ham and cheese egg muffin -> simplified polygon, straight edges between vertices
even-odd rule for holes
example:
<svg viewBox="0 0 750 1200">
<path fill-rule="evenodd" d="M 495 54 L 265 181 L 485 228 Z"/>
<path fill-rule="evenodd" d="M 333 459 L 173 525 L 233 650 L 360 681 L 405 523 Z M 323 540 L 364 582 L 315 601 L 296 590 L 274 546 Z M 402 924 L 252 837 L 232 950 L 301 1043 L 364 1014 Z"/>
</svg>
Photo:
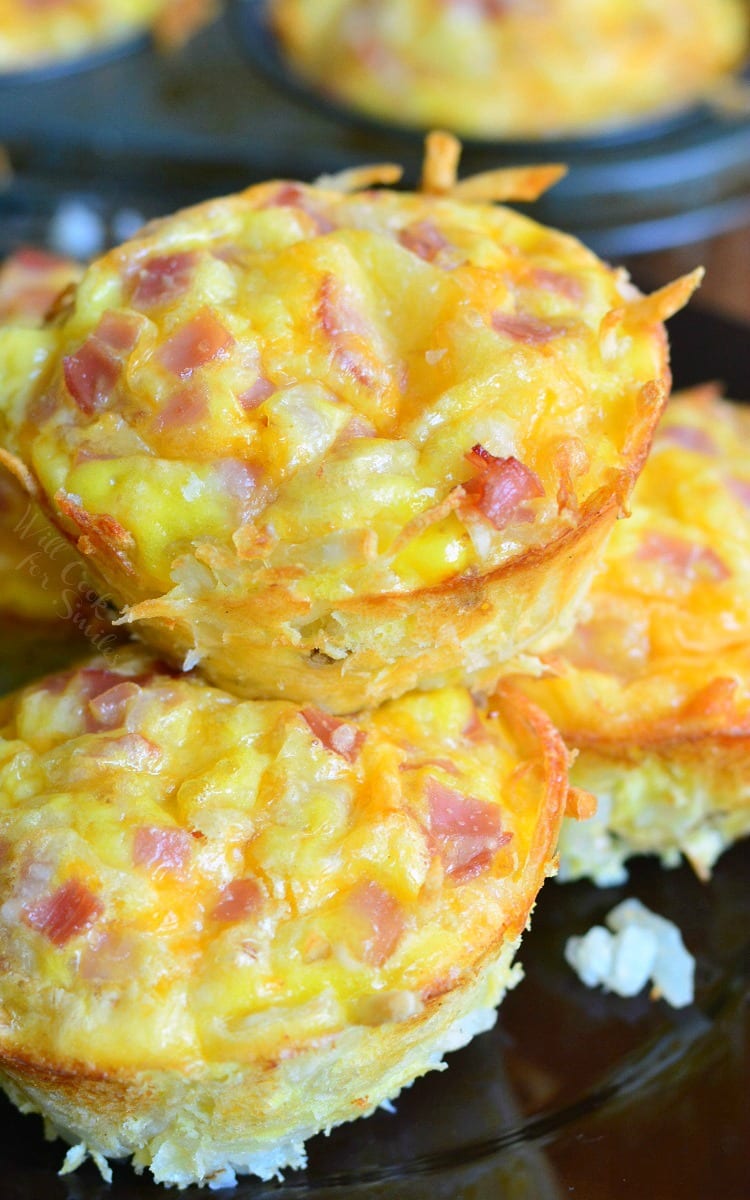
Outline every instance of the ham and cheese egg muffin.
<svg viewBox="0 0 750 1200">
<path fill-rule="evenodd" d="M 635 853 L 655 852 L 672 865 L 683 853 L 704 878 L 723 849 L 750 830 L 750 411 L 721 400 L 708 387 L 674 400 L 668 408 L 650 459 L 635 491 L 632 518 L 618 525 L 593 588 L 586 616 L 564 648 L 549 660 L 550 677 L 524 683 L 526 693 L 545 708 L 578 755 L 572 774 L 573 782 L 597 794 L 598 814 L 577 828 L 565 828 L 561 842 L 561 879 L 589 875 L 604 884 L 622 881 L 626 857 Z"/>
<path fill-rule="evenodd" d="M 319 1131 L 368 1113 L 495 1021 L 494 1006 L 521 975 L 512 960 L 539 888 L 550 872 L 567 794 L 567 751 L 546 717 L 519 693 L 504 689 L 481 711 L 462 687 L 408 695 L 350 723 L 285 701 L 240 701 L 187 675 L 170 675 L 143 655 L 130 650 L 44 681 L 0 702 L 0 1078 L 9 1095 L 24 1111 L 38 1111 L 72 1147 L 65 1164 L 72 1169 L 90 1152 L 107 1174 L 106 1159 L 128 1156 L 164 1183 L 229 1185 L 239 1171 L 270 1177 L 284 1167 L 304 1164 L 304 1140 Z"/>
<path fill-rule="evenodd" d="M 462 134 L 487 138 L 544 137 L 600 130 L 678 109 L 706 94 L 716 82 L 740 64 L 748 47 L 748 15 L 744 0 L 538 0 L 529 4 L 515 0 L 314 0 L 269 0 L 270 20 L 293 67 L 328 96 L 369 114 L 402 125 L 446 127 Z"/>
<path fill-rule="evenodd" d="M 682 305 L 697 281 L 690 276 L 646 299 L 576 241 L 482 198 L 497 194 L 532 195 L 560 171 L 527 167 L 454 184 L 456 144 L 440 134 L 430 141 L 424 194 L 343 190 L 381 176 L 380 168 L 312 186 L 273 181 L 164 219 L 90 266 L 61 321 L 42 335 L 57 342 L 27 392 L 8 401 L 12 447 L 57 523 L 74 540 L 104 589 L 122 604 L 126 623 L 175 663 L 199 664 L 212 681 L 242 695 L 312 700 L 334 712 L 356 711 L 416 687 L 485 678 L 513 655 L 562 640 L 595 561 L 643 463 L 670 382 L 663 319 Z"/>
<path fill-rule="evenodd" d="M 0 614 L 27 620 L 55 621 L 70 613 L 70 605 L 65 598 L 65 571 L 69 576 L 69 599 L 76 608 L 81 598 L 79 587 L 86 573 L 80 558 L 57 529 L 49 523 L 36 503 L 7 469 L 0 450 Z M 24 348 L 25 329 L 36 330 L 62 294 L 81 277 L 82 268 L 74 261 L 28 246 L 10 256 L 0 266 L 0 340 L 11 338 L 13 353 L 7 364 L 5 379 L 12 388 L 22 386 L 34 371 L 34 360 L 39 348 L 37 333 L 32 334 L 30 343 Z"/>
<path fill-rule="evenodd" d="M 149 28 L 153 28 L 160 41 L 167 45 L 179 45 L 216 10 L 213 0 L 0 0 L 0 73 L 23 71 L 78 58 L 117 44 Z"/>
</svg>

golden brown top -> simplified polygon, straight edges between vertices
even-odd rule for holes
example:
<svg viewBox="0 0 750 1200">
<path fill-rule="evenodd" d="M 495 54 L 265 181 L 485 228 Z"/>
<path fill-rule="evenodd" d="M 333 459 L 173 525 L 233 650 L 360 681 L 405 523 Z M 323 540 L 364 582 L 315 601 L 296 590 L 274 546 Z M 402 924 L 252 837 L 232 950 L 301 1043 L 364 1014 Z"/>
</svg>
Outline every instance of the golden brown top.
<svg viewBox="0 0 750 1200">
<path fill-rule="evenodd" d="M 445 154 L 430 155 L 423 194 L 341 190 L 384 177 L 380 168 L 310 187 L 294 183 L 267 183 L 160 221 L 89 267 L 68 310 L 41 335 L 32 390 L 12 369 L 13 338 L 0 347 L 12 443 L 40 485 L 54 513 L 122 603 L 156 598 L 188 579 L 190 588 L 218 587 L 268 611 L 276 589 L 288 592 L 308 623 L 337 600 L 417 589 L 493 569 L 551 540 L 588 512 L 627 495 L 668 380 L 662 320 L 683 304 L 696 282 L 692 276 L 647 299 L 574 240 L 486 200 L 493 195 L 534 195 L 560 172 L 553 167 L 496 172 L 453 186 Z"/>
<path fill-rule="evenodd" d="M 567 790 L 567 753 L 546 719 L 519 695 L 502 694 L 480 712 L 467 691 L 457 688 L 405 697 L 357 720 L 344 721 L 284 702 L 241 702 L 190 677 L 166 674 L 141 653 L 128 652 L 50 678 L 2 701 L 0 751 L 0 1007 L 3 1050 L 115 1069 L 262 1056 L 353 1024 L 405 1019 L 441 992 L 457 986 L 503 940 L 518 937 L 552 858 Z"/>
</svg>

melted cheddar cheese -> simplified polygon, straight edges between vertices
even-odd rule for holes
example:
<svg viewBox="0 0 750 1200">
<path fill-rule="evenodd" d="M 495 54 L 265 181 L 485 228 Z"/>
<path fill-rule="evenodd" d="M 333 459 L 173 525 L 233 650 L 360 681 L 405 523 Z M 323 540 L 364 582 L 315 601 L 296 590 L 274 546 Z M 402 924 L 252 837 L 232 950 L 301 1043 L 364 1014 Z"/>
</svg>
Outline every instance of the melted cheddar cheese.
<svg viewBox="0 0 750 1200">
<path fill-rule="evenodd" d="M 434 996 L 463 985 L 488 954 L 518 939 L 552 857 L 566 791 L 566 754 L 553 729 L 519 696 L 508 695 L 481 712 L 463 688 L 411 695 L 349 723 L 283 702 L 241 702 L 190 677 L 166 674 L 142 654 L 126 652 L 47 679 L 2 702 L 0 752 L 0 946 L 4 965 L 0 989 L 0 1059 L 22 1051 L 41 1062 L 92 1064 L 97 1071 L 195 1069 L 200 1063 L 257 1061 L 332 1038 L 350 1025 L 373 1026 L 418 1015 Z"/>
<path fill-rule="evenodd" d="M 402 124 L 440 127 L 480 137 L 541 137 L 600 129 L 674 110 L 700 97 L 741 62 L 748 48 L 748 16 L 742 0 L 544 0 L 531 4 L 482 0 L 295 0 L 270 0 L 271 19 L 294 68 L 327 94 L 373 116 Z"/>
</svg>

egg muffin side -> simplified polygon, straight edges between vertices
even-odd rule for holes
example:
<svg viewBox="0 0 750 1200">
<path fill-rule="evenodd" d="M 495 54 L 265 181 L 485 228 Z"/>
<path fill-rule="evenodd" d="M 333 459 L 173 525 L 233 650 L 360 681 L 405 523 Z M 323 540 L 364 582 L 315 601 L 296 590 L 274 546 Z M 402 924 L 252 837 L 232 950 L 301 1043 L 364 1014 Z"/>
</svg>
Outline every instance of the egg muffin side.
<svg viewBox="0 0 750 1200">
<path fill-rule="evenodd" d="M 213 0 L 40 0 L 0 0 L 0 73 L 28 70 L 74 59 L 119 43 L 146 29 L 152 28 L 164 45 L 179 45 L 217 10 Z"/>
<path fill-rule="evenodd" d="M 598 814 L 578 827 L 565 828 L 561 840 L 561 879 L 590 875 L 602 883 L 619 882 L 625 875 L 623 864 L 630 854 L 651 852 L 673 865 L 683 853 L 702 877 L 707 877 L 720 852 L 750 829 L 750 411 L 721 400 L 708 388 L 670 402 L 648 463 L 634 493 L 632 518 L 618 526 L 608 546 L 604 567 L 593 586 L 586 615 L 567 645 L 548 660 L 549 677 L 518 684 L 544 707 L 578 755 L 571 774 L 574 782 L 598 795 Z"/>
<path fill-rule="evenodd" d="M 438 135 L 431 143 L 424 194 L 341 190 L 381 176 L 377 168 L 313 186 L 273 181 L 164 219 L 89 266 L 62 319 L 42 333 L 56 344 L 29 388 L 4 388 L 10 442 L 56 523 L 71 537 L 137 634 L 175 662 L 199 663 L 211 681 L 243 695 L 311 700 L 335 712 L 355 711 L 416 687 L 493 679 L 504 659 L 563 639 L 605 539 L 641 467 L 670 382 L 663 319 L 683 304 L 698 280 L 691 275 L 646 299 L 576 241 L 484 199 L 488 194 L 531 195 L 560 172 L 545 167 L 493 173 L 454 185 L 449 163 L 453 142 Z"/>
<path fill-rule="evenodd" d="M 55 621 L 73 614 L 91 591 L 83 561 L 60 532 L 48 522 L 40 507 L 8 469 L 0 451 L 0 614 L 32 621 Z M 13 353 L 6 363 L 5 381 L 12 387 L 23 386 L 44 358 L 44 347 L 40 346 L 37 333 L 27 337 L 25 329 L 36 330 L 63 293 L 81 277 L 82 267 L 72 260 L 29 247 L 18 251 L 0 264 L 0 344 L 5 336 L 12 341 Z"/>
<path fill-rule="evenodd" d="M 304 1161 L 303 1142 L 316 1132 L 367 1113 L 495 1021 L 494 1006 L 521 975 L 512 960 L 539 888 L 555 864 L 555 847 L 567 795 L 567 751 L 546 717 L 521 695 L 506 687 L 480 711 L 465 688 L 411 694 L 350 722 L 283 701 L 240 701 L 189 676 L 167 673 L 142 653 L 128 649 L 31 686 L 0 703 L 0 953 L 0 1076 L 9 1095 L 24 1110 L 39 1111 L 72 1146 L 69 1167 L 91 1152 L 106 1172 L 104 1157 L 128 1157 L 167 1183 L 228 1182 L 236 1171 L 270 1175 Z"/>
<path fill-rule="evenodd" d="M 584 0 L 549 0 L 536 4 L 511 4 L 493 0 L 332 0 L 269 0 L 270 20 L 292 65 L 323 93 L 376 117 L 412 126 L 440 126 L 465 135 L 485 137 L 544 137 L 600 130 L 673 111 L 699 99 L 743 61 L 748 49 L 748 12 L 743 0 Z"/>
</svg>

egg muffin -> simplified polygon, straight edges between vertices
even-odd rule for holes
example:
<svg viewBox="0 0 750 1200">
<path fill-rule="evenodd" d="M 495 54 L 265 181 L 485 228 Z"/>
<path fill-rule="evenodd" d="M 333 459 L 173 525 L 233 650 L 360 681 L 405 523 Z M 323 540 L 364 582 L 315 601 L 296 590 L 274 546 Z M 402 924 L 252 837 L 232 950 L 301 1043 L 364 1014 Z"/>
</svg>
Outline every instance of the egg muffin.
<svg viewBox="0 0 750 1200">
<path fill-rule="evenodd" d="M 603 130 L 675 110 L 698 99 L 743 61 L 748 45 L 748 12 L 744 0 L 548 0 L 529 4 L 482 0 L 269 0 L 269 18 L 294 69 L 328 96 L 378 118 L 414 127 L 436 125 L 481 138 L 536 138 Z"/>
<path fill-rule="evenodd" d="M 171 674 L 130 648 L 36 684 L 0 702 L 0 1014 L 0 1079 L 9 1096 L 25 1111 L 38 1111 L 71 1146 L 68 1168 L 91 1153 L 107 1173 L 106 1159 L 129 1156 L 161 1182 L 229 1184 L 237 1171 L 270 1177 L 284 1167 L 304 1164 L 303 1142 L 314 1133 L 370 1112 L 495 1021 L 495 1005 L 521 975 L 512 961 L 539 888 L 550 871 L 567 793 L 567 751 L 546 717 L 520 694 L 504 688 L 481 711 L 462 687 L 409 695 L 349 722 L 284 701 L 241 701 L 188 675 Z"/>
<path fill-rule="evenodd" d="M 0 611 L 3 615 L 34 621 L 55 621 L 77 613 L 92 595 L 83 561 L 60 532 L 47 521 L 39 507 L 5 465 L 0 450 Z M 23 383 L 34 371 L 39 346 L 36 334 L 24 348 L 25 330 L 37 328 L 63 292 L 80 278 L 83 269 L 72 260 L 29 247 L 18 251 L 0 264 L 0 342 L 6 337 L 12 338 L 14 357 L 9 364 L 9 377 Z"/>
<path fill-rule="evenodd" d="M 23 71 L 70 60 L 116 45 L 149 28 L 153 28 L 159 40 L 166 45 L 180 45 L 197 28 L 213 15 L 217 7 L 213 0 L 0 0 L 0 73 Z"/>
<path fill-rule="evenodd" d="M 698 280 L 690 276 L 646 298 L 576 241 L 486 200 L 490 196 L 531 196 L 560 173 L 556 168 L 522 168 L 454 183 L 456 144 L 438 134 L 430 141 L 422 194 L 365 187 L 397 170 L 361 170 L 314 186 L 272 181 L 163 219 L 92 264 L 54 327 L 45 328 L 33 385 L 12 381 L 0 348 L 0 375 L 12 449 L 54 521 L 76 544 L 104 589 L 123 606 L 123 621 L 175 663 L 199 664 L 212 682 L 246 696 L 306 699 L 336 712 L 357 711 L 414 688 L 495 677 L 504 659 L 561 641 L 599 553 L 645 459 L 670 381 L 663 319 L 683 304 Z"/>
<path fill-rule="evenodd" d="M 564 648 L 548 660 L 549 677 L 521 684 L 528 695 L 544 707 L 578 755 L 571 775 L 575 783 L 597 794 L 598 814 L 578 828 L 565 828 L 561 841 L 561 879 L 589 875 L 604 884 L 622 881 L 628 855 L 649 852 L 674 865 L 683 853 L 703 879 L 725 847 L 750 831 L 750 411 L 722 400 L 708 387 L 685 395 L 669 404 L 650 459 L 634 493 L 632 519 L 619 524 L 608 546 L 603 570 L 596 579 L 585 616 Z"/>
</svg>

